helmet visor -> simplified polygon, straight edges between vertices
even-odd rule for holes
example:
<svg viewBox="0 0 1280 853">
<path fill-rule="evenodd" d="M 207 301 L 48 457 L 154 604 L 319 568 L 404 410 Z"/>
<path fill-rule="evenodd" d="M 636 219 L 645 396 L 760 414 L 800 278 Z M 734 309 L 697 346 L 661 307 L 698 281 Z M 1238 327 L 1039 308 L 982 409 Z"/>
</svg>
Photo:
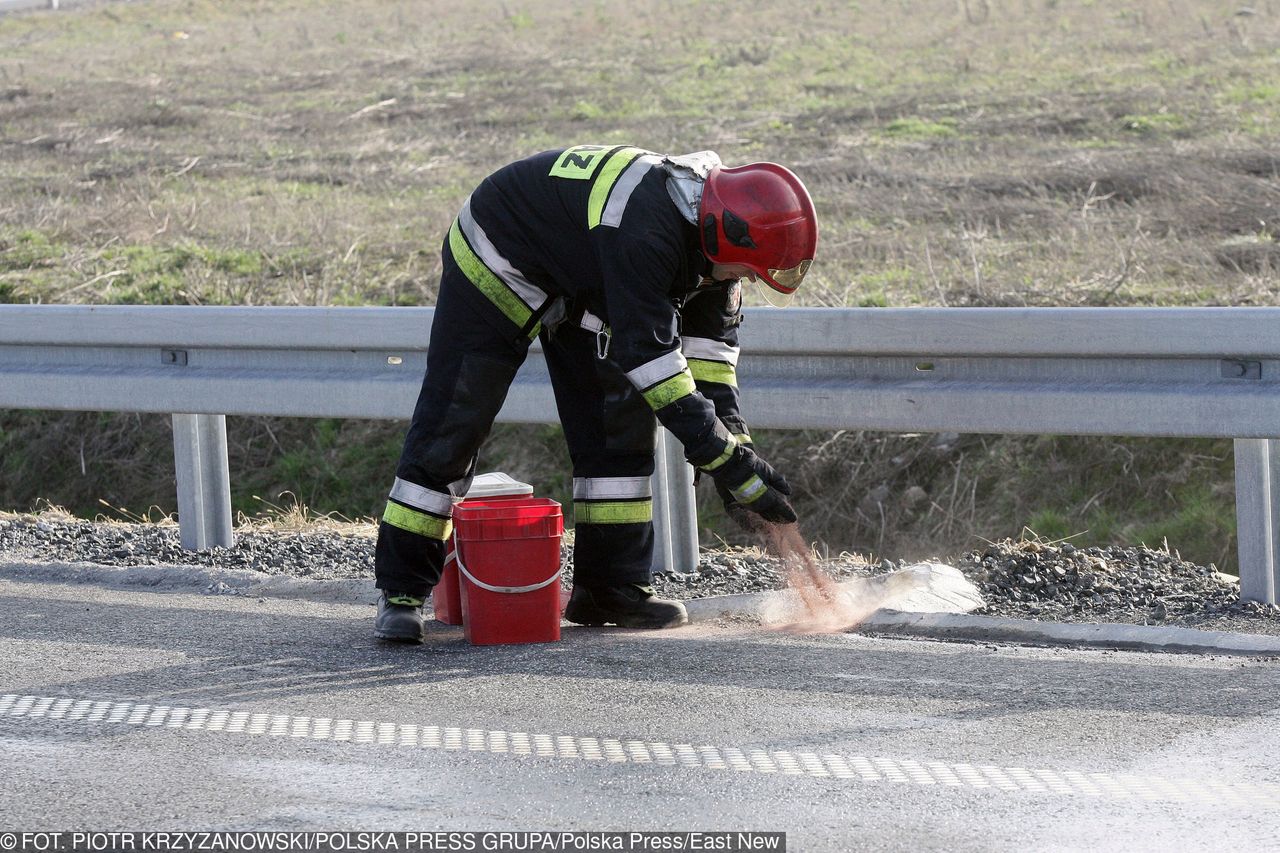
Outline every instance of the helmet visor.
<svg viewBox="0 0 1280 853">
<path fill-rule="evenodd" d="M 769 277 L 782 289 L 789 292 L 794 292 L 800 285 L 812 263 L 812 259 L 805 259 L 794 267 L 787 269 L 769 269 Z"/>
<path fill-rule="evenodd" d="M 784 308 L 790 305 L 794 301 L 795 291 L 785 293 L 776 289 L 767 282 L 761 279 L 756 281 L 759 286 L 757 290 L 763 297 L 767 303 L 775 307 Z"/>
<path fill-rule="evenodd" d="M 795 294 L 812 263 L 812 259 L 805 259 L 794 267 L 787 269 L 781 269 L 769 268 L 767 278 L 761 281 L 762 285 L 761 292 L 768 303 L 777 307 L 785 307 L 793 301 Z"/>
</svg>

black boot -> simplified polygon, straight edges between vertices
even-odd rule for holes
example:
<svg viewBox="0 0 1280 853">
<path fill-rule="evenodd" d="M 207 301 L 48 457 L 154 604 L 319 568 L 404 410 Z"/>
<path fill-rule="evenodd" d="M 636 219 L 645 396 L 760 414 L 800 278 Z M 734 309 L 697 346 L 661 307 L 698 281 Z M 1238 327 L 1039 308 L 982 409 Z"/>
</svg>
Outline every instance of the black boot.
<svg viewBox="0 0 1280 853">
<path fill-rule="evenodd" d="M 688 622 L 687 612 L 683 604 L 677 601 L 656 598 L 652 587 L 633 584 L 619 586 L 586 588 L 576 583 L 564 614 L 566 620 L 577 624 L 598 626 L 608 623 L 627 628 L 662 628 L 679 626 Z"/>
<path fill-rule="evenodd" d="M 374 634 L 377 638 L 391 641 L 422 644 L 424 640 L 423 598 L 399 593 L 389 593 L 383 590 L 379 598 Z"/>
</svg>

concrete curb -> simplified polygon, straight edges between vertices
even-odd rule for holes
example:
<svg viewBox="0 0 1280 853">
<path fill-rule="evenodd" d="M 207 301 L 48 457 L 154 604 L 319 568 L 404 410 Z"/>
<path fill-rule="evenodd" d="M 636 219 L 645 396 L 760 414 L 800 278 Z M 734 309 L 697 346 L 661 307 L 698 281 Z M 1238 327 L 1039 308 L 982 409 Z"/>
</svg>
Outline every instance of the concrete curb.
<svg viewBox="0 0 1280 853">
<path fill-rule="evenodd" d="M 860 633 L 927 637 L 935 639 L 998 642 L 1032 645 L 1052 645 L 1165 652 L 1259 656 L 1280 656 L 1280 636 L 1235 633 L 1174 626 L 1142 625 L 1119 623 L 1057 623 L 966 614 L 926 613 L 905 613 L 881 610 L 859 628 Z"/>
<path fill-rule="evenodd" d="M 1255 635 L 1171 626 L 1156 626 L 1119 623 L 1058 623 L 954 613 L 908 613 L 883 609 L 875 612 L 856 629 L 861 634 L 943 640 L 1147 651 L 1152 652 L 1262 656 L 1280 656 L 1280 636 Z M 762 592 L 704 598 L 685 602 L 692 621 L 737 616 L 754 616 L 773 593 Z"/>
<path fill-rule="evenodd" d="M 908 613 L 879 609 L 856 629 L 861 634 L 925 639 L 1132 650 L 1156 652 L 1280 657 L 1280 637 L 1175 627 L 1106 623 L 1057 623 L 953 613 Z M 267 574 L 254 571 L 166 565 L 130 567 L 112 567 L 89 564 L 0 561 L 0 579 L 87 584 L 159 591 L 269 597 L 333 603 L 374 604 L 378 595 L 371 579 L 311 579 Z M 775 593 L 759 592 L 686 600 L 692 622 L 728 617 L 756 617 L 762 605 Z"/>
<path fill-rule="evenodd" d="M 372 579 L 312 579 L 262 573 L 251 570 L 219 569 L 196 566 L 156 565 L 129 567 L 102 566 L 88 563 L 65 563 L 0 561 L 0 580 L 21 580 L 98 585 L 115 588 L 145 588 L 157 591 L 282 598 L 332 603 L 376 604 L 377 593 Z"/>
</svg>

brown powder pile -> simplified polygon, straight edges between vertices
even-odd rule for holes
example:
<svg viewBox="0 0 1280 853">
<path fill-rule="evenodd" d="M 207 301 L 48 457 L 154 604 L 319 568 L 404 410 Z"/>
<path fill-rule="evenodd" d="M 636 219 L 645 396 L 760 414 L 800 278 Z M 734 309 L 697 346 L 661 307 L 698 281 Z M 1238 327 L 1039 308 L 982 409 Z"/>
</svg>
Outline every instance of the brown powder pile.
<svg viewBox="0 0 1280 853">
<path fill-rule="evenodd" d="M 819 566 L 795 524 L 771 524 L 762 522 L 755 529 L 766 551 L 781 559 L 786 570 L 790 600 L 784 606 L 764 615 L 765 625 L 773 629 L 793 633 L 840 633 L 854 628 L 869 616 L 878 606 L 876 602 L 861 602 L 842 589 Z"/>
</svg>

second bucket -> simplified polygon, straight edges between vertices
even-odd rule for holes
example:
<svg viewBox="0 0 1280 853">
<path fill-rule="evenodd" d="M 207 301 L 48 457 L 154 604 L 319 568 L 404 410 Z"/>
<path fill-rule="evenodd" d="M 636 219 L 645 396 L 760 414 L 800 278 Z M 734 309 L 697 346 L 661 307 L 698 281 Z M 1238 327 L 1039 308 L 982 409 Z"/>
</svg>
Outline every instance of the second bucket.
<svg viewBox="0 0 1280 853">
<path fill-rule="evenodd" d="M 441 579 L 432 592 L 433 609 L 436 620 L 449 625 L 462 625 L 464 621 L 461 600 L 461 593 L 456 562 L 456 537 L 451 537 L 446 544 L 446 556 Z M 530 484 L 523 483 L 502 472 L 479 474 L 474 479 L 463 501 L 490 501 L 526 499 L 532 496 L 533 488 Z"/>
</svg>

